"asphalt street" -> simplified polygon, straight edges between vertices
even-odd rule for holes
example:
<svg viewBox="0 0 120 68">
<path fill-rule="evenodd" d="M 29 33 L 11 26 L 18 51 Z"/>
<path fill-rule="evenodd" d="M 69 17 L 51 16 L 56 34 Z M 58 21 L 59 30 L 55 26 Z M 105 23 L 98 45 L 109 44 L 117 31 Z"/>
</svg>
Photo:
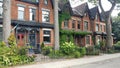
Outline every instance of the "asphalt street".
<svg viewBox="0 0 120 68">
<path fill-rule="evenodd" d="M 116 58 L 108 60 L 92 63 L 83 65 L 80 65 L 69 67 L 66 68 L 120 68 L 120 58 Z"/>
</svg>

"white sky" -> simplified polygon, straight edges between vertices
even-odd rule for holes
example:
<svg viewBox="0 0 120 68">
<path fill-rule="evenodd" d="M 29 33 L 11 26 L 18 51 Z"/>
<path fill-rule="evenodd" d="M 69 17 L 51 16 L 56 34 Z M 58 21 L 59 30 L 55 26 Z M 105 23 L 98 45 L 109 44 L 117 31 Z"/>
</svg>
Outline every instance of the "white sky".
<svg viewBox="0 0 120 68">
<path fill-rule="evenodd" d="M 72 7 L 74 7 L 85 2 L 89 2 L 86 0 L 85 0 L 82 2 L 79 0 L 69 0 L 71 4 Z M 105 10 L 109 10 L 111 6 L 111 4 L 106 0 L 102 0 L 102 5 L 103 5 Z M 117 16 L 117 15 L 120 11 L 120 10 L 114 10 L 112 14 L 112 16 Z M 88 3 L 90 9 L 91 8 L 94 6 L 92 4 Z"/>
</svg>

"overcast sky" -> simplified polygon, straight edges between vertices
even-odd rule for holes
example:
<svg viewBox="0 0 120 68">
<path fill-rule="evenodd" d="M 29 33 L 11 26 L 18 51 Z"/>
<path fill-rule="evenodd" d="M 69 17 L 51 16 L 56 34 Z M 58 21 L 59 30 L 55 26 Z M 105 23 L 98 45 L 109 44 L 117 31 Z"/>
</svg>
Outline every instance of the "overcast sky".
<svg viewBox="0 0 120 68">
<path fill-rule="evenodd" d="M 74 7 L 85 2 L 89 2 L 86 0 L 85 0 L 82 2 L 79 0 L 69 0 L 71 4 L 72 7 Z M 102 0 L 102 5 L 103 5 L 105 10 L 109 10 L 111 6 L 111 4 L 106 0 Z M 120 11 L 120 10 L 114 10 L 112 14 L 112 16 L 117 16 L 117 15 Z M 88 3 L 90 9 L 91 7 L 92 9 L 93 5 L 89 3 L 89 5 Z"/>
</svg>

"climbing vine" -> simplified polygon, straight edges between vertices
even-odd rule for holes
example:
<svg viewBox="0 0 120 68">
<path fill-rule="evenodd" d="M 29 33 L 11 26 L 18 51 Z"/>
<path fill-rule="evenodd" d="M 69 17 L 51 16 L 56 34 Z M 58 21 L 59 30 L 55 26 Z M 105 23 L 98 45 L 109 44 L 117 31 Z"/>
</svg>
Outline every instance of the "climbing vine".
<svg viewBox="0 0 120 68">
<path fill-rule="evenodd" d="M 69 12 L 61 12 L 59 15 L 59 26 L 61 30 L 61 25 L 63 21 L 68 20 L 72 17 L 71 16 Z"/>
<path fill-rule="evenodd" d="M 70 35 L 71 34 L 84 36 L 91 34 L 92 33 L 84 31 L 80 31 L 68 30 L 62 30 L 61 28 L 60 32 L 61 34 L 65 34 Z"/>
</svg>

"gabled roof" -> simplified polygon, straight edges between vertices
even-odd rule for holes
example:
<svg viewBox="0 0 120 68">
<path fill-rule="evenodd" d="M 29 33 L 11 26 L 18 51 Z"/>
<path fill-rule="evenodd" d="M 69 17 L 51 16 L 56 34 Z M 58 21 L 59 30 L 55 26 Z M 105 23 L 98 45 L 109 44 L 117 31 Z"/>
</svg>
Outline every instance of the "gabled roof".
<svg viewBox="0 0 120 68">
<path fill-rule="evenodd" d="M 98 7 L 97 6 L 92 8 L 91 8 L 89 13 L 90 19 L 95 19 L 97 12 L 99 13 Z"/>
<path fill-rule="evenodd" d="M 102 13 L 100 13 L 98 6 L 94 6 L 96 7 L 91 8 L 89 13 L 90 19 L 94 20 L 97 14 L 98 13 L 100 21 L 104 21 L 104 16 L 103 18 Z"/>
<path fill-rule="evenodd" d="M 84 16 L 84 15 L 88 10 L 88 4 L 86 3 L 82 3 L 84 4 L 79 5 L 76 7 L 72 8 L 73 14 L 74 15 L 78 15 L 76 16 L 80 15 L 78 16 Z"/>
</svg>

